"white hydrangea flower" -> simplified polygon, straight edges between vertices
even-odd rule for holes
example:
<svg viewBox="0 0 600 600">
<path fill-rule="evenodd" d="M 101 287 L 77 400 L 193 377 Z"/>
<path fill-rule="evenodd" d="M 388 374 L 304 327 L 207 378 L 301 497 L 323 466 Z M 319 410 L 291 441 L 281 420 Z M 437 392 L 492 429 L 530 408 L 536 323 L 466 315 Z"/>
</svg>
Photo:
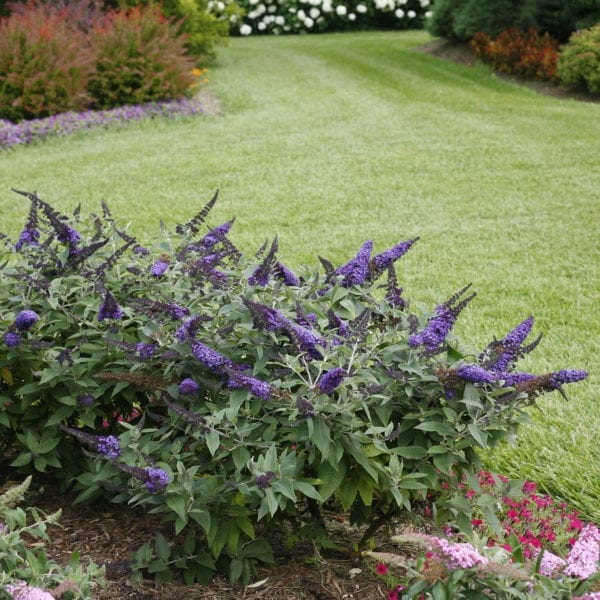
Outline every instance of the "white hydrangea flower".
<svg viewBox="0 0 600 600">
<path fill-rule="evenodd" d="M 331 2 L 327 0 L 323 1 L 322 10 L 324 13 L 328 13 L 333 11 L 333 8 Z"/>
<path fill-rule="evenodd" d="M 384 10 L 387 8 L 388 0 L 375 0 L 375 8 L 379 10 Z"/>
<path fill-rule="evenodd" d="M 398 4 L 399 6 L 406 5 L 408 1 L 409 0 L 398 0 Z"/>
<path fill-rule="evenodd" d="M 432 11 L 426 11 L 424 15 L 426 18 L 430 18 L 432 15 L 433 14 Z"/>
<path fill-rule="evenodd" d="M 430 4 L 430 0 L 420 0 L 420 4 L 422 8 L 425 8 L 429 6 Z"/>
<path fill-rule="evenodd" d="M 236 23 L 238 19 L 237 15 L 233 14 L 234 15 L 231 15 L 229 19 L 230 23 L 234 24 Z"/>
<path fill-rule="evenodd" d="M 359 13 L 363 14 L 367 12 L 368 9 L 367 8 L 364 4 L 358 4 L 356 7 L 356 11 Z"/>
<path fill-rule="evenodd" d="M 343 5 L 338 5 L 335 10 L 336 10 L 337 15 L 341 16 L 345 16 L 347 13 L 347 8 Z"/>
<path fill-rule="evenodd" d="M 314 7 L 312 7 L 309 12 L 309 14 L 312 19 L 316 19 L 320 14 L 320 10 L 318 8 Z"/>
<path fill-rule="evenodd" d="M 305 20 L 306 16 L 306 13 L 304 12 L 305 11 L 301 9 L 297 11 L 297 15 L 298 19 L 303 20 Z"/>
<path fill-rule="evenodd" d="M 308 17 L 304 20 L 304 23 L 305 27 L 310 28 L 312 28 L 314 24 L 314 20 L 312 18 Z"/>
<path fill-rule="evenodd" d="M 354 13 L 350 13 L 348 16 L 348 19 L 351 21 L 355 21 L 356 19 L 356 15 Z"/>
<path fill-rule="evenodd" d="M 409 10 L 407 13 L 408 18 L 411 19 L 415 18 L 416 16 L 416 12 L 412 10 Z"/>
<path fill-rule="evenodd" d="M 279 15 L 275 17 L 275 21 L 276 25 L 281 26 L 283 26 L 285 23 L 285 19 L 283 16 Z"/>
<path fill-rule="evenodd" d="M 243 36 L 249 36 L 252 32 L 252 28 L 250 25 L 246 24 L 242 24 L 239 29 L 240 34 Z"/>
<path fill-rule="evenodd" d="M 223 11 L 225 8 L 225 3 L 220 1 L 216 3 L 218 10 Z"/>
<path fill-rule="evenodd" d="M 404 17 L 405 15 L 404 11 L 402 9 L 398 8 L 395 12 L 395 16 L 400 19 Z"/>
<path fill-rule="evenodd" d="M 271 13 L 273 13 L 277 11 L 277 6 L 273 5 L 270 5 L 268 8 L 268 12 Z"/>
<path fill-rule="evenodd" d="M 267 25 L 263 22 L 262 21 L 258 23 L 257 27 L 259 31 L 265 31 L 267 27 Z"/>
<path fill-rule="evenodd" d="M 321 4 L 321 0 L 309 0 L 309 4 L 312 6 L 319 6 Z"/>
</svg>

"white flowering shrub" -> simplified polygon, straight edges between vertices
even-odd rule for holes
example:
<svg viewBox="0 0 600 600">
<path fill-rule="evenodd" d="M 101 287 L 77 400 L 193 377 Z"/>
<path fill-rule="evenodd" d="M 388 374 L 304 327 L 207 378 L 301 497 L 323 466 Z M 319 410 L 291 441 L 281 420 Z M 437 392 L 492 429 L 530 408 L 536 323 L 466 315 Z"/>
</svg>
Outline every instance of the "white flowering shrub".
<svg viewBox="0 0 600 600">
<path fill-rule="evenodd" d="M 245 11 L 245 17 L 240 20 L 237 16 L 231 23 L 231 33 L 237 35 L 302 33 L 389 28 L 398 29 L 414 29 L 423 27 L 425 21 L 431 14 L 430 8 L 433 0 L 242 0 L 238 3 Z"/>
</svg>

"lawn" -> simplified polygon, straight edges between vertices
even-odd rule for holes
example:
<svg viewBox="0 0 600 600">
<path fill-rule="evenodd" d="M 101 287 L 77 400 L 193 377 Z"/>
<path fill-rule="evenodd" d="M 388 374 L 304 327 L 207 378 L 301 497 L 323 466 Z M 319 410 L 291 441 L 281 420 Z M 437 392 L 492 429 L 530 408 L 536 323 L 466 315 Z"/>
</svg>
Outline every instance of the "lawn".
<svg viewBox="0 0 600 600">
<path fill-rule="evenodd" d="M 236 215 L 231 237 L 245 252 L 252 252 L 266 239 L 279 234 L 281 259 L 292 267 L 315 263 L 318 254 L 338 264 L 351 258 L 365 239 L 373 239 L 376 252 L 417 234 L 421 239 L 399 265 L 401 284 L 415 306 L 431 307 L 471 281 L 478 294 L 455 327 L 459 336 L 476 351 L 533 313 L 536 319 L 534 334 L 545 334 L 540 347 L 522 363 L 524 370 L 540 373 L 566 368 L 589 369 L 589 380 L 569 387 L 569 403 L 556 394 L 542 397 L 529 425 L 521 430 L 517 447 L 496 452 L 488 461 L 501 472 L 534 480 L 572 503 L 588 517 L 600 523 L 600 412 L 596 401 L 599 395 L 600 283 L 600 104 L 550 98 L 493 76 L 487 68 L 456 65 L 413 50 L 432 39 L 424 32 L 365 33 L 233 39 L 209 71 L 210 89 L 221 101 L 222 116 L 132 124 L 122 128 L 80 134 L 0 153 L 0 218 L 3 230 L 15 236 L 26 217 L 28 207 L 9 188 L 32 190 L 67 213 L 81 202 L 84 212 L 96 211 L 103 197 L 122 223 L 131 222 L 130 231 L 145 240 L 161 220 L 168 228 L 192 215 L 219 189 L 220 201 L 212 215 L 214 226 Z"/>
</svg>

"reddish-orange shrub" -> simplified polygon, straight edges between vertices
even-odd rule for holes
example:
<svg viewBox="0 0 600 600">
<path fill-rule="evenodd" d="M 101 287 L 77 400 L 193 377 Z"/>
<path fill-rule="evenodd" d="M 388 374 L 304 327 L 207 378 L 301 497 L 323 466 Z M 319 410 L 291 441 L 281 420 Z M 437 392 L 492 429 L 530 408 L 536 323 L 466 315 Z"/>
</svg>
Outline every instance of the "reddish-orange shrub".
<svg viewBox="0 0 600 600">
<path fill-rule="evenodd" d="M 520 76 L 529 79 L 556 80 L 556 75 L 558 52 L 558 41 L 546 34 L 540 35 L 538 31 L 533 28 L 523 31 L 517 28 L 512 28 L 502 32 L 494 40 L 486 33 L 479 32 L 471 39 L 470 44 L 478 58 L 492 66 L 495 70 Z"/>
<path fill-rule="evenodd" d="M 72 110 L 81 110 L 89 105 L 87 88 L 88 81 L 94 70 L 94 55 L 84 34 L 71 27 L 68 20 L 60 11 L 50 14 L 42 7 L 30 2 L 28 9 L 0 20 L 0 118 L 16 121 L 47 116 Z"/>
<path fill-rule="evenodd" d="M 90 81 L 88 89 L 94 100 L 94 108 L 105 109 L 128 104 L 138 104 L 151 101 L 181 98 L 195 81 L 192 71 L 195 66 L 195 60 L 187 54 L 185 48 L 186 36 L 179 33 L 176 25 L 165 18 L 156 6 L 135 7 L 125 11 L 112 12 L 103 24 L 96 26 L 91 33 L 91 44 L 96 56 L 96 71 Z"/>
</svg>

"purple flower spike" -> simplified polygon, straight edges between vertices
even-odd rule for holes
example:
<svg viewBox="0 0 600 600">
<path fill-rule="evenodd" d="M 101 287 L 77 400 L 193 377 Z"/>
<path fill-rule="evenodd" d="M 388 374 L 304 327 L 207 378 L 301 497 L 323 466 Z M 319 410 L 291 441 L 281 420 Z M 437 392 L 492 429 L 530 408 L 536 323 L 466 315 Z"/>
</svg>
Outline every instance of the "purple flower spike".
<svg viewBox="0 0 600 600">
<path fill-rule="evenodd" d="M 324 393 L 330 395 L 341 383 L 347 376 L 347 374 L 345 370 L 341 368 L 336 368 L 329 371 L 323 375 L 318 383 L 319 390 Z"/>
<path fill-rule="evenodd" d="M 103 301 L 100 307 L 97 318 L 99 322 L 105 319 L 113 319 L 117 320 L 123 318 L 123 313 L 121 308 L 112 294 L 107 290 Z"/>
<path fill-rule="evenodd" d="M 581 381 L 587 378 L 588 373 L 583 370 L 562 370 L 551 374 L 551 385 L 556 389 L 560 387 L 561 385 Z"/>
<path fill-rule="evenodd" d="M 15 250 L 20 251 L 24 245 L 33 246 L 38 246 L 40 242 L 38 242 L 40 234 L 38 230 L 33 228 L 26 228 L 22 230 L 22 231 L 18 240 L 15 245 Z"/>
<path fill-rule="evenodd" d="M 152 358 L 155 350 L 156 344 L 150 343 L 140 342 L 135 345 L 135 349 L 138 354 L 141 358 L 146 360 Z"/>
<path fill-rule="evenodd" d="M 7 347 L 14 347 L 18 346 L 21 342 L 21 338 L 19 334 L 15 332 L 9 332 L 4 335 L 4 342 Z"/>
<path fill-rule="evenodd" d="M 39 320 L 39 316 L 34 311 L 30 310 L 22 310 L 17 316 L 15 320 L 15 325 L 18 330 L 22 332 L 27 331 L 31 327 Z"/>
<path fill-rule="evenodd" d="M 112 459 L 116 458 L 122 454 L 122 451 L 118 439 L 114 436 L 98 436 L 96 439 L 96 449 L 98 453 L 108 458 Z"/>
<path fill-rule="evenodd" d="M 203 248 L 208 249 L 215 245 L 220 241 L 228 234 L 233 223 L 233 220 L 223 224 L 210 230 L 208 234 L 207 234 L 201 239 L 200 244 Z"/>
<path fill-rule="evenodd" d="M 86 395 L 81 395 L 76 398 L 77 402 L 80 406 L 85 407 L 91 407 L 94 402 L 94 397 L 88 394 L 84 394 Z"/>
<path fill-rule="evenodd" d="M 190 343 L 193 356 L 211 371 L 217 373 L 221 373 L 225 367 L 233 368 L 234 366 L 232 361 L 199 341 L 193 341 Z"/>
<path fill-rule="evenodd" d="M 250 376 L 244 375 L 236 371 L 229 371 L 229 379 L 227 385 L 229 389 L 245 389 L 251 392 L 253 395 L 266 401 L 270 400 L 271 390 L 269 384 Z"/>
<path fill-rule="evenodd" d="M 150 270 L 150 274 L 155 277 L 161 277 L 167 270 L 169 266 L 169 262 L 164 260 L 158 259 L 152 266 Z"/>
<path fill-rule="evenodd" d="M 180 394 L 185 395 L 192 395 L 197 394 L 199 390 L 199 386 L 195 380 L 191 378 L 186 378 L 179 383 L 178 389 Z"/>
<path fill-rule="evenodd" d="M 498 373 L 491 373 L 478 365 L 472 364 L 467 364 L 461 366 L 456 369 L 456 375 L 462 379 L 474 383 L 486 383 L 490 384 L 495 382 L 498 378 Z"/>
<path fill-rule="evenodd" d="M 157 468 L 146 468 L 145 471 L 146 477 L 145 486 L 150 493 L 159 493 L 163 492 L 170 481 L 170 477 L 165 470 Z"/>
<path fill-rule="evenodd" d="M 372 261 L 373 273 L 373 279 L 375 279 L 391 266 L 394 262 L 403 256 L 419 238 L 418 237 L 411 240 L 404 241 L 388 250 L 375 256 Z"/>
<path fill-rule="evenodd" d="M 301 285 L 300 279 L 288 268 L 279 261 L 275 267 L 274 274 L 277 278 L 281 279 L 285 285 L 290 286 L 294 286 L 296 287 Z"/>
<path fill-rule="evenodd" d="M 373 242 L 369 240 L 365 242 L 355 257 L 347 263 L 337 268 L 334 274 L 343 276 L 341 283 L 342 286 L 347 287 L 354 285 L 360 285 L 364 283 L 368 276 L 370 256 L 373 246 Z"/>
</svg>

